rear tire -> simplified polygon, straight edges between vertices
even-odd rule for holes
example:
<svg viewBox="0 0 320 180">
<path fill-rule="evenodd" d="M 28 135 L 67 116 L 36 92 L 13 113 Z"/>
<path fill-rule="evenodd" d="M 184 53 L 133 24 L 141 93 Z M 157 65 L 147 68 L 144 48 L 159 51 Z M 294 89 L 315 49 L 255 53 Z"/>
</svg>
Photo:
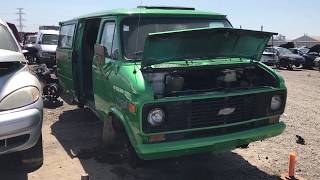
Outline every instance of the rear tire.
<svg viewBox="0 0 320 180">
<path fill-rule="evenodd" d="M 32 172 L 38 169 L 42 166 L 43 162 L 43 149 L 42 134 L 41 134 L 35 146 L 31 148 L 21 152 L 19 152 L 18 157 L 19 155 L 19 160 L 18 164 L 21 164 L 22 169 L 28 172 Z"/>
</svg>

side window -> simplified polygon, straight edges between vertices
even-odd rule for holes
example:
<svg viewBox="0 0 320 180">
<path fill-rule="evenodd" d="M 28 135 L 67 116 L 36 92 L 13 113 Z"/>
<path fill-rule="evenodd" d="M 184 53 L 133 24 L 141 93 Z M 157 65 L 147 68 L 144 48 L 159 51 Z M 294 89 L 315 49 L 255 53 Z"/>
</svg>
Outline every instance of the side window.
<svg viewBox="0 0 320 180">
<path fill-rule="evenodd" d="M 117 41 L 115 37 L 116 37 L 116 33 L 115 22 L 108 22 L 104 24 L 104 26 L 103 33 L 101 39 L 101 45 L 105 47 L 107 54 L 106 56 L 113 59 L 117 59 L 118 53 L 118 48 Z"/>
<path fill-rule="evenodd" d="M 58 47 L 63 48 L 70 48 L 72 47 L 74 31 L 75 31 L 75 24 L 69 24 L 71 25 L 67 25 L 61 26 L 59 37 L 59 40 Z"/>
</svg>

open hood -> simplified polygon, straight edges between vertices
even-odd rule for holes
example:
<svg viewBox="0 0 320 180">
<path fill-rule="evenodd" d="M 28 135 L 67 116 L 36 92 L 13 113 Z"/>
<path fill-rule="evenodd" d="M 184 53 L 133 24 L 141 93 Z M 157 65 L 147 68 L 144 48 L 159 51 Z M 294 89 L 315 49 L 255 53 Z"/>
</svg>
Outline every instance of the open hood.
<svg viewBox="0 0 320 180">
<path fill-rule="evenodd" d="M 26 62 L 26 61 L 23 54 L 20 52 L 11 51 L 2 49 L 0 49 L 0 62 Z"/>
<path fill-rule="evenodd" d="M 203 28 L 199 29 L 196 29 L 155 33 L 150 33 L 145 42 L 144 52 L 141 65 L 144 67 L 171 61 L 198 60 L 204 59 L 227 58 L 244 58 L 254 60 L 260 60 L 262 54 L 266 46 L 272 35 L 276 35 L 276 33 L 257 31 L 229 28 Z"/>
</svg>

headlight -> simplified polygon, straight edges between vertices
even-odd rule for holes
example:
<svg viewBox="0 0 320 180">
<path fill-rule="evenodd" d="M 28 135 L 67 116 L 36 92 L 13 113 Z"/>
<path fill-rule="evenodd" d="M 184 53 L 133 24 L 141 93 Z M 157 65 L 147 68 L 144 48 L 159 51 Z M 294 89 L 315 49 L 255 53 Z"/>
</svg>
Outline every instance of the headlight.
<svg viewBox="0 0 320 180">
<path fill-rule="evenodd" d="M 32 86 L 28 86 L 17 90 L 11 93 L 1 100 L 0 105 L 0 110 L 8 110 L 17 108 L 21 107 L 26 106 L 33 103 L 39 99 L 40 95 L 38 88 Z"/>
<path fill-rule="evenodd" d="M 165 116 L 165 114 L 162 109 L 158 108 L 154 108 L 156 109 L 153 109 L 149 112 L 148 117 L 147 119 L 149 124 L 152 126 L 158 126 L 162 124 L 160 123 L 163 123 Z"/>
<path fill-rule="evenodd" d="M 270 107 L 272 111 L 275 111 L 280 109 L 282 102 L 282 100 L 280 96 L 278 95 L 276 95 L 272 97 Z"/>
<path fill-rule="evenodd" d="M 42 56 L 45 57 L 49 56 L 49 53 L 47 52 L 42 52 Z"/>
</svg>

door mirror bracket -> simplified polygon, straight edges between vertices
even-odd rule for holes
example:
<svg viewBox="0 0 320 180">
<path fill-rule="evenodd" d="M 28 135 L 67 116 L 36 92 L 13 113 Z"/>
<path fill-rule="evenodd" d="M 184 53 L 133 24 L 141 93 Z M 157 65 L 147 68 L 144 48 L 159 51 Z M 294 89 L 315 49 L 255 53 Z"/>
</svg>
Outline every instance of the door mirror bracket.
<svg viewBox="0 0 320 180">
<path fill-rule="evenodd" d="M 97 64 L 102 65 L 106 64 L 105 63 L 106 52 L 106 48 L 103 46 L 99 44 L 95 44 L 94 48 L 95 54 L 97 57 Z"/>
</svg>

